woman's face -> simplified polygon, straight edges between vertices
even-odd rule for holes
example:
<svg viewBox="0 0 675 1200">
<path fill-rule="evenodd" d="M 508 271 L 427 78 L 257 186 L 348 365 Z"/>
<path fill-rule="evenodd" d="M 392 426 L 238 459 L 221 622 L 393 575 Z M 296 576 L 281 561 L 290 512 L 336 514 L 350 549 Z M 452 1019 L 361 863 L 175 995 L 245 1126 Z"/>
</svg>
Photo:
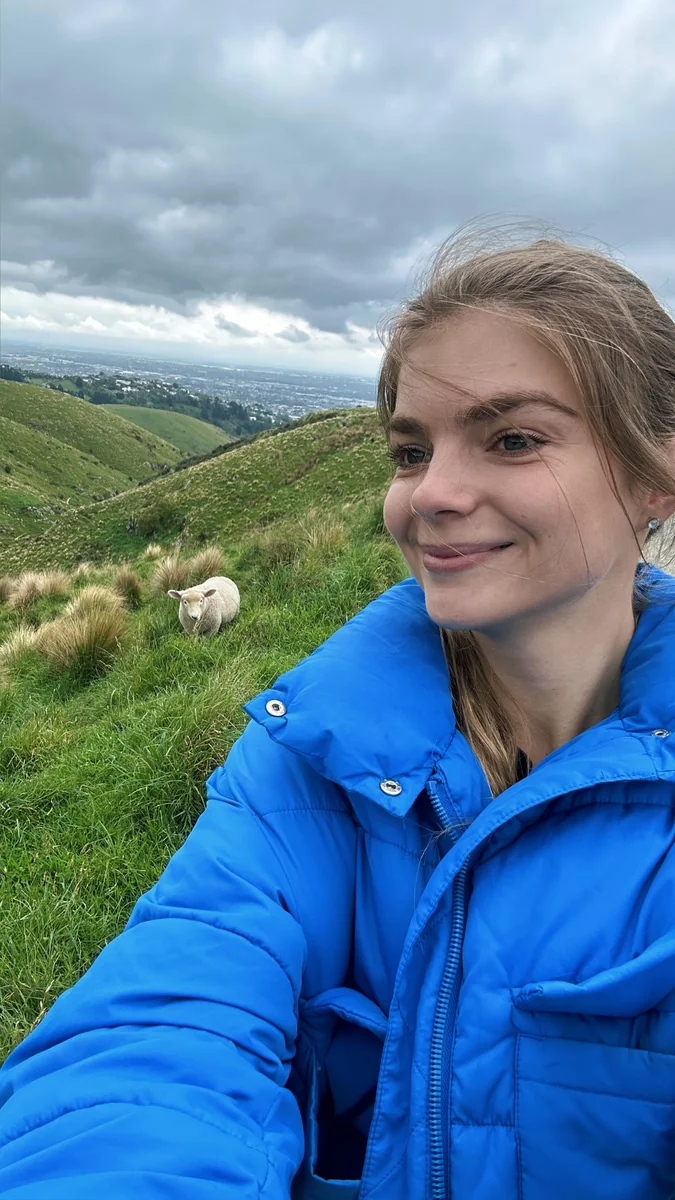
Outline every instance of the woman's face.
<svg viewBox="0 0 675 1200">
<path fill-rule="evenodd" d="M 528 617 L 569 605 L 602 583 L 605 594 L 627 595 L 639 556 L 632 529 L 610 486 L 582 414 L 582 402 L 572 379 L 557 357 L 506 316 L 468 311 L 420 338 L 401 371 L 389 442 L 397 467 L 383 509 L 386 524 L 425 593 L 429 615 L 442 627 L 499 633 Z M 643 536 L 651 512 L 625 490 L 623 500 L 634 528 Z"/>
</svg>

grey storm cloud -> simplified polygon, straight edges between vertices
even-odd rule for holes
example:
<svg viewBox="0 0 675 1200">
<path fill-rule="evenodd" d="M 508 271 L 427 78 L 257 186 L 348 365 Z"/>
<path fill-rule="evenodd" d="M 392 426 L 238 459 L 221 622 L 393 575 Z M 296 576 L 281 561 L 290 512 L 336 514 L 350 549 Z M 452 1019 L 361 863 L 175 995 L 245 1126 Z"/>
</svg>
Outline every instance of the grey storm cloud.
<svg viewBox="0 0 675 1200">
<path fill-rule="evenodd" d="M 235 336 L 241 338 L 247 338 L 256 336 L 254 331 L 247 329 L 239 324 L 225 318 L 220 315 L 216 315 L 215 320 L 216 325 L 222 330 Z"/>
<path fill-rule="evenodd" d="M 516 214 L 541 218 L 576 236 L 604 240 L 665 295 L 673 291 L 675 160 L 673 152 L 675 9 L 670 0 L 574 0 L 556 7 L 532 0 L 457 6 L 445 0 L 344 1 L 338 9 L 322 0 L 251 0 L 245 5 L 193 0 L 5 0 L 3 16 L 5 151 L 3 256 L 7 284 L 160 305 L 190 313 L 202 299 L 224 296 L 250 300 L 348 337 L 350 323 L 373 328 L 382 309 L 401 297 L 416 259 L 458 225 L 477 216 Z M 303 332 L 292 325 L 282 336 L 299 342 Z"/>
<path fill-rule="evenodd" d="M 310 334 L 296 326 L 292 325 L 280 331 L 277 336 L 291 343 L 298 344 L 310 341 Z"/>
</svg>

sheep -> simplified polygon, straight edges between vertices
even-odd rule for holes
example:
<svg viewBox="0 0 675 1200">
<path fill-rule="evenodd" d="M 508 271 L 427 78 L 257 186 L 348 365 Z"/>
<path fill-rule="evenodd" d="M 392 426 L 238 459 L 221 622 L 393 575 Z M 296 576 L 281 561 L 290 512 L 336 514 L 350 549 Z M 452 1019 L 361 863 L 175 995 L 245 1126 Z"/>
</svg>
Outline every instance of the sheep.
<svg viewBox="0 0 675 1200">
<path fill-rule="evenodd" d="M 238 615 L 240 604 L 240 595 L 236 584 L 228 577 L 213 577 L 201 584 L 190 587 L 184 590 L 170 589 L 167 594 L 171 597 L 180 601 L 179 610 L 180 622 L 185 631 L 207 636 L 217 633 L 223 624 L 231 622 Z"/>
</svg>

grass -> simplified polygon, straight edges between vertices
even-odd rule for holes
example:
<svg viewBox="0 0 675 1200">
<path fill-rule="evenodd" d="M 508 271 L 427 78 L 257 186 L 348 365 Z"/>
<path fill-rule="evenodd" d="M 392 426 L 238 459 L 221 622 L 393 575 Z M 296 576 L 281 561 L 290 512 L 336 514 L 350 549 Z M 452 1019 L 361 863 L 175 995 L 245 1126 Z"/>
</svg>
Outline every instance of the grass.
<svg viewBox="0 0 675 1200">
<path fill-rule="evenodd" d="M 310 652 L 370 600 L 408 572 L 382 528 L 380 509 L 387 469 L 371 413 L 339 414 L 272 437 L 264 436 L 221 457 L 159 480 L 138 491 L 140 501 L 157 490 L 190 517 L 180 548 L 168 537 L 153 542 L 150 555 L 142 538 L 120 538 L 121 551 L 106 555 L 106 546 L 128 514 L 128 497 L 96 505 L 54 530 L 43 564 L 69 571 L 66 595 L 37 593 L 21 610 L 0 602 L 0 901 L 5 935 L 0 943 L 0 1053 L 8 1051 L 124 924 L 139 893 L 151 886 L 204 807 L 204 780 L 223 759 L 246 722 L 241 704 Z M 197 566 L 218 563 L 240 586 L 243 607 L 237 620 L 212 639 L 189 637 L 180 628 L 177 606 L 153 581 L 159 573 L 192 575 L 188 563 L 201 550 L 208 551 Z M 113 637 L 102 658 L 80 670 L 52 661 L 40 650 L 41 631 L 86 609 L 92 588 L 115 590 L 122 592 L 124 637 Z M 39 567 L 36 546 L 27 541 L 7 575 Z M 98 561 L 72 569 L 85 543 Z"/>
<path fill-rule="evenodd" d="M 106 411 L 124 418 L 178 448 L 183 457 L 206 454 L 218 446 L 234 439 L 222 430 L 209 423 L 183 413 L 168 410 L 121 404 L 99 406 Z"/>
</svg>

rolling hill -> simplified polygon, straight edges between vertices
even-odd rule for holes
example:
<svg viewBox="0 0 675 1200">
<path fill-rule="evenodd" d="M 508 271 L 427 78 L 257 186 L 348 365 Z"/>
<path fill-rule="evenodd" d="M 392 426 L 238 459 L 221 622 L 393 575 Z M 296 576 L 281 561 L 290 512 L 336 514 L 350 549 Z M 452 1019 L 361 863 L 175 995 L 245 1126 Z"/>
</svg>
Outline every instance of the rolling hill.
<svg viewBox="0 0 675 1200">
<path fill-rule="evenodd" d="M 31 535 L 40 531 L 62 506 L 87 504 L 151 478 L 166 466 L 174 465 L 184 457 L 180 449 L 117 416 L 107 413 L 79 398 L 28 384 L 0 381 L 0 547 L 23 533 Z"/>
<path fill-rule="evenodd" d="M 82 558 L 120 557 L 137 554 L 144 543 L 139 537 L 167 539 L 180 533 L 184 545 L 197 547 L 214 536 L 229 542 L 252 529 L 301 513 L 314 504 L 324 509 L 382 494 L 390 469 L 376 413 L 370 408 L 332 411 L 311 417 L 286 430 L 265 432 L 217 456 L 183 470 L 157 477 L 148 484 L 79 510 L 44 515 L 41 532 L 10 539 L 0 533 L 0 553 L 6 571 L 54 566 L 68 567 Z"/>
<path fill-rule="evenodd" d="M 223 431 L 210 423 L 189 415 L 165 409 L 144 407 L 132 405 L 117 404 L 97 406 L 103 410 L 118 415 L 178 448 L 184 457 L 205 454 L 226 442 L 235 440 Z"/>
</svg>

